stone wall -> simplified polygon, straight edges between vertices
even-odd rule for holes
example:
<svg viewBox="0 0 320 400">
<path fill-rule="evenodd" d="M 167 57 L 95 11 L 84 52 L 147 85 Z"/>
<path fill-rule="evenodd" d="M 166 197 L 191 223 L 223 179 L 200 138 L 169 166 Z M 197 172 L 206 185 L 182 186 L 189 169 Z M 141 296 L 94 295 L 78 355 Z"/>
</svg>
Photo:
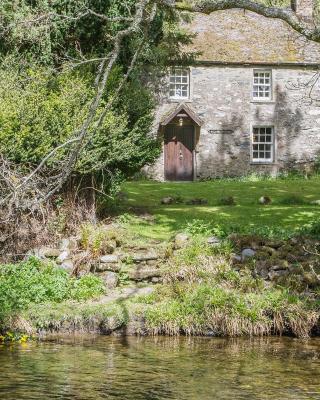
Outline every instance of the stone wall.
<svg viewBox="0 0 320 400">
<path fill-rule="evenodd" d="M 283 170 L 306 167 L 320 155 L 320 101 L 320 95 L 319 84 L 315 85 L 313 93 L 314 101 L 309 96 L 310 87 L 304 88 L 304 84 L 310 81 L 316 71 L 309 68 L 293 66 L 289 67 L 271 67 L 273 80 L 273 97 L 271 101 L 259 102 L 252 100 L 252 91 L 253 69 L 259 68 L 251 66 L 232 66 L 204 65 L 191 68 L 191 93 L 190 100 L 187 105 L 195 111 L 204 121 L 196 147 L 196 175 L 197 179 L 230 176 L 239 176 L 254 172 L 266 171 L 274 174 Z M 273 164 L 258 165 L 250 162 L 250 144 L 252 127 L 261 125 L 273 126 L 275 133 L 275 159 Z M 179 104 L 167 99 L 167 88 L 165 78 L 162 92 L 159 96 L 159 106 L 157 110 L 154 127 L 154 134 L 159 134 L 159 123 L 162 117 Z M 163 180 L 164 176 L 163 153 L 158 161 L 145 169 L 148 175 L 155 179 Z"/>
</svg>

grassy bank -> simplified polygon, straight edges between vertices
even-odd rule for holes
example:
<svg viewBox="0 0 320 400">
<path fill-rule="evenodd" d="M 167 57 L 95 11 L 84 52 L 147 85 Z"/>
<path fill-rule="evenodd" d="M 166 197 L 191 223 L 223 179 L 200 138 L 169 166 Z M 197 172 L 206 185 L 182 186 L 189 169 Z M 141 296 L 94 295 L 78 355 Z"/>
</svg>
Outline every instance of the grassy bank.
<svg viewBox="0 0 320 400">
<path fill-rule="evenodd" d="M 79 242 L 73 255 L 82 255 L 76 269 L 79 277 L 73 277 L 53 263 L 40 262 L 34 259 L 14 265 L 0 265 L 0 331 L 11 330 L 23 334 L 89 332 L 108 334 L 179 335 L 254 336 L 287 334 L 303 338 L 320 334 L 319 318 L 320 314 L 320 206 L 311 203 L 320 198 L 320 177 L 308 179 L 223 181 L 184 183 L 129 182 L 123 186 L 122 199 L 116 209 L 117 215 L 110 221 L 96 225 L 87 222 L 79 226 L 74 238 Z M 118 278 L 117 288 L 109 289 L 101 278 L 88 273 L 109 250 L 123 252 L 120 264 L 104 272 L 112 271 Z M 161 259 L 146 262 L 141 266 L 134 264 L 130 251 L 141 257 L 142 251 L 161 252 Z M 130 279 L 139 268 L 156 270 L 156 280 Z M 180 231 L 190 238 L 179 247 L 172 238 Z M 254 256 L 244 260 L 240 258 L 242 250 L 249 247 L 255 249 Z M 258 204 L 261 196 L 268 196 L 272 202 L 266 205 Z M 207 200 L 204 205 L 189 205 L 191 199 Z M 175 198 L 172 204 L 160 204 L 164 197 Z M 219 242 L 213 245 L 206 240 L 214 234 Z"/>
<path fill-rule="evenodd" d="M 163 282 L 144 293 L 145 282 L 131 287 L 132 283 L 126 282 L 111 292 L 107 290 L 102 291 L 98 280 L 80 278 L 81 283 L 75 284 L 74 278 L 62 279 L 62 284 L 37 278 L 38 285 L 33 287 L 33 293 L 39 292 L 43 296 L 36 297 L 25 290 L 20 295 L 26 302 L 18 309 L 12 309 L 3 320 L 6 329 L 33 334 L 86 332 L 108 334 L 176 335 L 247 336 L 280 335 L 285 334 L 305 338 L 320 332 L 319 322 L 320 310 L 320 283 L 309 284 L 302 281 L 303 271 L 292 272 L 286 281 L 276 282 L 267 282 L 256 274 L 254 259 L 235 268 L 232 261 L 234 246 L 228 241 L 224 241 L 218 246 L 212 246 L 203 241 L 203 236 L 197 236 L 186 246 L 168 258 L 162 267 L 163 275 Z M 35 278 L 24 274 L 24 287 L 31 285 Z M 37 264 L 36 268 L 41 277 L 48 267 Z M 20 284 L 11 279 L 11 289 L 21 288 Z M 60 286 L 59 297 L 53 294 Z M 26 269 L 26 264 L 21 264 L 20 269 Z M 18 274 L 16 269 L 12 275 Z M 296 284 L 300 279 L 301 285 Z"/>
<path fill-rule="evenodd" d="M 320 177 L 316 176 L 307 180 L 302 178 L 290 179 L 275 179 L 263 180 L 252 177 L 243 181 L 237 180 L 219 180 L 204 182 L 180 183 L 159 183 L 150 181 L 128 182 L 122 188 L 126 197 L 122 204 L 121 212 L 125 213 L 131 210 L 138 214 L 149 213 L 154 217 L 153 221 L 136 220 L 128 215 L 130 230 L 142 236 L 165 240 L 176 231 L 183 230 L 188 222 L 195 219 L 225 228 L 251 231 L 256 230 L 287 230 L 291 231 L 320 218 L 320 206 L 312 204 L 313 201 L 320 200 Z M 194 198 L 207 199 L 208 205 L 188 205 L 183 203 Z M 175 204 L 161 205 L 161 199 L 169 196 L 175 197 L 180 201 Z M 269 196 L 273 202 L 266 206 L 259 204 L 260 196 Z M 236 205 L 223 205 L 225 199 L 233 197 Z"/>
</svg>

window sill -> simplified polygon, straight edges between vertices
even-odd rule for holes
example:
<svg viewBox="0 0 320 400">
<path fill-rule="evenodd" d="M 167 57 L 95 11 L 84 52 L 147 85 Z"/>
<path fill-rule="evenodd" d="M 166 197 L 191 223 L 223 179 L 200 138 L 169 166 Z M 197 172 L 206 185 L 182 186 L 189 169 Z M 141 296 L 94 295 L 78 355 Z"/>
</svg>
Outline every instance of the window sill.
<svg viewBox="0 0 320 400">
<path fill-rule="evenodd" d="M 250 165 L 269 165 L 273 166 L 277 164 L 275 161 L 250 161 Z"/>
<path fill-rule="evenodd" d="M 171 103 L 191 103 L 192 101 L 192 99 L 188 98 L 170 98 L 167 100 Z"/>
<path fill-rule="evenodd" d="M 259 100 L 251 99 L 250 103 L 251 102 L 253 104 L 274 104 L 277 103 L 273 100 Z"/>
</svg>

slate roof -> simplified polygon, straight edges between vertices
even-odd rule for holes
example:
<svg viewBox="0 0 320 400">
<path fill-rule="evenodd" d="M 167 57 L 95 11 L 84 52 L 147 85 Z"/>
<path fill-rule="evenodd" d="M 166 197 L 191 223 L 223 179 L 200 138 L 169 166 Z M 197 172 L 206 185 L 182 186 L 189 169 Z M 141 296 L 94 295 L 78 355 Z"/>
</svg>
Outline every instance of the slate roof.
<svg viewBox="0 0 320 400">
<path fill-rule="evenodd" d="M 215 12 L 210 15 L 196 14 L 193 18 L 191 24 L 187 24 L 187 29 L 191 32 L 197 34 L 192 45 L 188 45 L 188 51 L 197 51 L 202 52 L 197 61 L 208 62 L 231 63 L 296 64 L 320 64 L 320 44 L 309 41 L 304 38 L 283 21 L 275 19 L 270 19 L 251 12 L 237 9 Z"/>
</svg>

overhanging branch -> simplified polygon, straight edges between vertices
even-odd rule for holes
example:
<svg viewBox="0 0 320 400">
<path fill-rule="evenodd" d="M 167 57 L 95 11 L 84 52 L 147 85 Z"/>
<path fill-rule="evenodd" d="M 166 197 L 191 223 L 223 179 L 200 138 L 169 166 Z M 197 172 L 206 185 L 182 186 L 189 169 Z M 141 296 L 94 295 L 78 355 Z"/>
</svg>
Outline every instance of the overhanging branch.
<svg viewBox="0 0 320 400">
<path fill-rule="evenodd" d="M 217 11 L 238 8 L 254 12 L 265 17 L 279 19 L 284 21 L 296 31 L 308 39 L 316 42 L 320 42 L 320 27 L 300 19 L 293 10 L 286 8 L 269 7 L 257 2 L 250 0 L 211 0 L 189 1 L 180 1 L 174 2 L 170 0 L 166 0 L 166 4 L 178 10 L 184 11 L 195 12 L 206 14 L 210 14 Z"/>
</svg>

